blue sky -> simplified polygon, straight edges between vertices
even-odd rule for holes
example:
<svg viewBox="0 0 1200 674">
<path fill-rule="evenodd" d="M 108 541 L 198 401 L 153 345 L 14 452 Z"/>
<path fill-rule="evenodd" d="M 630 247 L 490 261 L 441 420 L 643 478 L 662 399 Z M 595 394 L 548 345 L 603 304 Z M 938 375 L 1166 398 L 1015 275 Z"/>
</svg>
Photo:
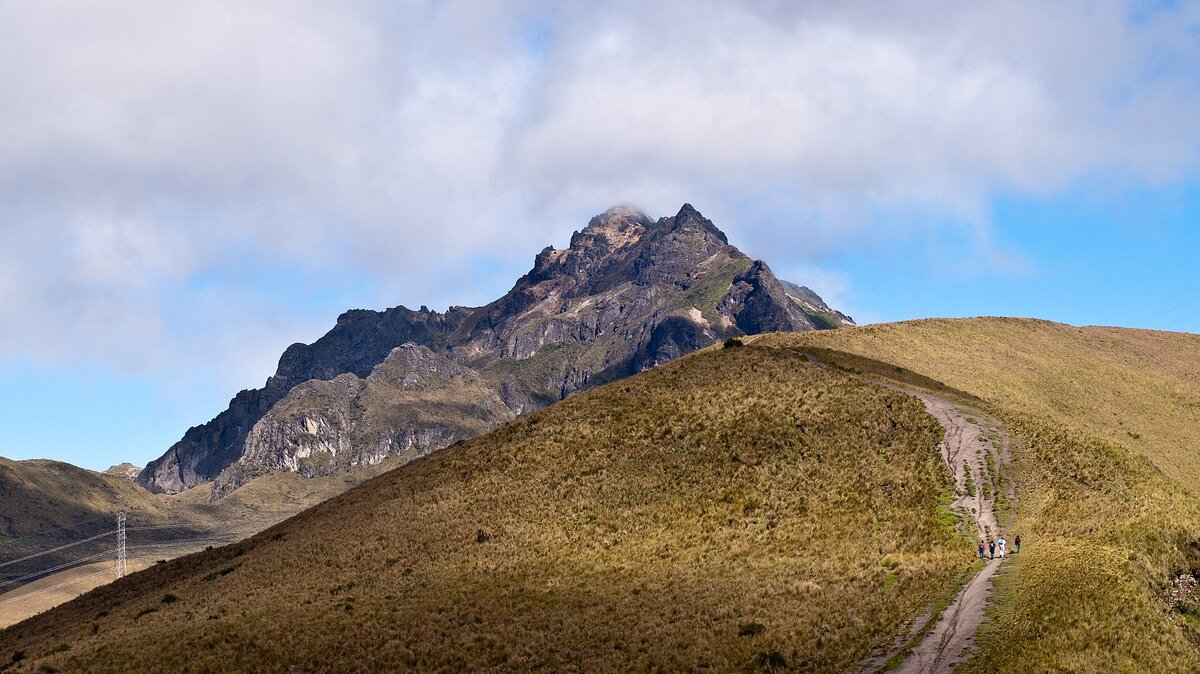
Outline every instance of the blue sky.
<svg viewBox="0 0 1200 674">
<path fill-rule="evenodd" d="M 992 220 L 997 243 L 1015 258 L 1009 266 L 990 266 L 978 256 L 960 256 L 969 246 L 951 236 L 924 240 L 915 239 L 842 252 L 824 259 L 823 264 L 844 274 L 852 290 L 846 302 L 861 305 L 867 320 L 888 321 L 927 316 L 963 317 L 985 315 L 1038 317 L 1079 325 L 1107 325 L 1191 332 L 1200 332 L 1200 274 L 1195 265 L 1200 256 L 1200 188 L 1184 187 L 1096 197 L 1081 189 L 1050 199 L 999 198 L 994 202 Z"/>
<path fill-rule="evenodd" d="M 590 216 L 616 204 L 632 204 L 655 216 L 673 214 L 685 200 L 714 220 L 738 247 L 865 322 L 934 316 L 1020 315 L 1067 322 L 1200 331 L 1200 56 L 1198 3 L 1085 2 L 939 3 L 618 2 L 410 2 L 402 3 L 214 2 L 191 6 L 124 0 L 95 8 L 53 3 L 0 3 L 0 304 L 0 456 L 51 457 L 94 468 L 157 457 L 190 426 L 211 419 L 239 389 L 261 385 L 288 343 L 316 340 L 345 308 L 484 303 L 502 294 L 546 244 L 562 247 Z"/>
</svg>

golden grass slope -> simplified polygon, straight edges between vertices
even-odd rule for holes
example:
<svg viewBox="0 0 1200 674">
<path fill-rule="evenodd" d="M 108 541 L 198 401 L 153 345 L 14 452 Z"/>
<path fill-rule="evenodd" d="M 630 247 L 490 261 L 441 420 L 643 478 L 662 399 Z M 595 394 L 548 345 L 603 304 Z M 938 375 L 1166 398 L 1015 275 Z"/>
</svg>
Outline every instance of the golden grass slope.
<svg viewBox="0 0 1200 674">
<path fill-rule="evenodd" d="M 970 671 L 1140 671 L 1191 672 L 1200 664 L 1200 601 L 1181 601 L 1170 591 L 1179 581 L 1200 576 L 1200 502 L 1195 493 L 1198 476 L 1190 470 L 1200 454 L 1200 417 L 1194 412 L 1200 386 L 1195 378 L 1200 360 L 1200 336 L 1105 328 L 1077 328 L 1040 321 L 1008 319 L 926 320 L 845 330 L 829 334 L 763 336 L 754 342 L 755 348 L 821 349 L 822 358 L 873 377 L 895 378 L 941 390 L 956 389 L 980 397 L 1016 437 L 1019 509 L 1007 526 L 1010 541 L 1019 532 L 1026 544 L 1022 553 L 1010 559 L 1009 573 L 1000 584 L 994 622 L 986 629 L 980 653 L 966 668 Z"/>
<path fill-rule="evenodd" d="M 808 363 L 803 356 L 776 349 L 712 349 L 589 392 L 392 471 L 235 546 L 183 557 L 100 589 L 0 634 L 0 669 L 85 671 L 248 671 L 679 670 L 739 670 L 787 666 L 833 671 L 853 668 L 874 648 L 888 647 L 910 619 L 951 588 L 971 562 L 972 550 L 939 504 L 950 483 L 935 446 L 943 431 L 914 398 Z"/>
<path fill-rule="evenodd" d="M 761 344 L 807 344 L 850 352 L 914 370 L 1007 409 L 1043 417 L 1108 439 L 1148 458 L 1166 476 L 1200 495 L 1200 335 L 1101 327 L 1077 327 L 1031 319 L 981 318 L 977 319 L 933 319 L 793 335 L 773 335 L 762 338 Z"/>
<path fill-rule="evenodd" d="M 261 516 L 269 518 L 276 514 L 292 514 L 337 494 L 395 465 L 392 461 L 378 467 L 339 472 L 324 479 L 309 480 L 297 475 L 268 475 L 249 483 L 237 495 L 219 503 L 209 503 L 209 484 L 179 495 L 152 494 L 125 477 L 95 472 L 57 461 L 43 460 L 14 461 L 0 457 L 0 560 L 10 559 L 115 528 L 117 511 L 127 512 L 131 526 L 178 524 L 206 528 L 229 522 L 245 523 Z"/>
<path fill-rule="evenodd" d="M 1124 671 L 1195 672 L 1200 661 L 1200 625 L 1195 612 L 1200 605 L 1171 601 L 1168 589 L 1179 579 L 1200 574 L 1200 500 L 1156 472 L 1145 459 L 1102 438 L 1027 415 L 1006 414 L 1003 421 L 1026 445 L 1018 460 L 1021 504 L 1008 534 L 1022 533 L 1025 545 L 998 596 L 994 621 L 986 630 L 980 655 L 969 668 L 977 672 L 1060 671 Z"/>
<path fill-rule="evenodd" d="M 97 555 L 97 561 L 115 569 L 115 535 L 102 535 L 115 530 L 118 510 L 128 514 L 128 550 L 132 569 L 135 560 L 149 560 L 142 566 L 200 549 L 246 538 L 312 505 L 328 499 L 400 463 L 400 459 L 390 459 L 379 465 L 344 470 L 314 479 L 283 472 L 263 476 L 244 485 L 238 492 L 216 503 L 209 502 L 211 483 L 178 495 L 152 494 L 123 476 L 98 473 L 59 462 L 44 460 L 12 461 L 0 457 L 0 564 L 96 536 L 100 538 L 0 568 L 0 581 L 7 581 Z M 0 593 L 0 625 L 12 624 L 113 579 L 112 575 L 93 576 L 81 581 L 79 572 L 69 569 L 17 585 L 5 585 Z M 55 585 L 55 591 L 40 593 L 30 602 L 16 598 Z"/>
<path fill-rule="evenodd" d="M 116 513 L 119 509 L 132 508 L 157 509 L 161 502 L 123 476 L 98 473 L 61 462 L 46 460 L 14 461 L 0 457 L 0 553 L 5 550 L 5 542 L 17 538 L 22 538 L 60 527 L 69 527 L 79 522 Z"/>
</svg>

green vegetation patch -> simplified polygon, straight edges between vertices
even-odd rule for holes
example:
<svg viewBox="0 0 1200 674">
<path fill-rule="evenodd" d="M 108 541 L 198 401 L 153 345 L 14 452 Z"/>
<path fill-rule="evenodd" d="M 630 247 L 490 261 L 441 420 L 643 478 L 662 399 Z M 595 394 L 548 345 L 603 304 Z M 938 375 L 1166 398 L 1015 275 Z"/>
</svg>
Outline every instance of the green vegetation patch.
<svg viewBox="0 0 1200 674">
<path fill-rule="evenodd" d="M 712 270 L 698 282 L 686 290 L 676 302 L 671 305 L 670 310 L 686 309 L 688 307 L 696 307 L 707 320 L 713 321 L 717 320 L 716 308 L 730 287 L 734 278 L 748 269 L 753 263 L 748 259 L 738 259 Z"/>
<path fill-rule="evenodd" d="M 843 326 L 840 317 L 831 312 L 825 312 L 813 309 L 798 303 L 797 304 L 798 308 L 811 320 L 813 325 L 818 329 L 835 329 Z"/>
</svg>

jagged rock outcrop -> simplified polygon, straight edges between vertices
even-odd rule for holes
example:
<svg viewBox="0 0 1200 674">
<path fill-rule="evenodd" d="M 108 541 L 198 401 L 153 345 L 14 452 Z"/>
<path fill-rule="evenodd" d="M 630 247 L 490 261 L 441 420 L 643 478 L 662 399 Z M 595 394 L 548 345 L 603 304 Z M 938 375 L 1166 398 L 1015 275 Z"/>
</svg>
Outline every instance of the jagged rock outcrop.
<svg viewBox="0 0 1200 674">
<path fill-rule="evenodd" d="M 130 463 L 126 462 L 120 464 L 114 465 L 101 472 L 107 475 L 112 475 L 122 477 L 134 481 L 142 469 Z"/>
<path fill-rule="evenodd" d="M 481 434 L 516 416 L 498 392 L 474 371 L 433 352 L 429 348 L 409 342 L 392 350 L 364 379 L 347 372 L 327 381 L 313 379 L 296 387 L 264 416 L 248 435 L 241 458 L 216 478 L 213 494 L 217 499 L 249 480 L 273 470 L 289 470 L 310 477 L 329 474 L 340 468 L 374 465 L 394 455 L 415 458 L 463 439 Z"/>
<path fill-rule="evenodd" d="M 269 377 L 264 388 L 240 391 L 231 401 L 229 407 L 208 423 L 192 428 L 160 458 L 147 464 L 135 481 L 152 491 L 175 493 L 208 481 L 242 456 L 246 437 L 256 423 L 295 386 L 311 379 L 329 380 L 345 372 L 364 377 L 397 345 L 410 341 L 436 346 L 444 342 L 469 310 L 453 307 L 444 315 L 423 307 L 418 311 L 397 307 L 385 311 L 353 310 L 343 313 L 332 330 L 312 345 L 293 344 L 282 354 L 275 376 Z"/>
<path fill-rule="evenodd" d="M 853 322 L 830 308 L 810 290 L 776 279 L 765 262 L 749 259 L 715 225 L 686 203 L 676 215 L 653 220 L 632 208 L 615 208 L 593 218 L 562 251 L 549 246 L 536 255 L 533 267 L 500 299 L 480 308 L 453 307 L 445 313 L 399 307 L 382 311 L 356 310 L 344 313 L 330 332 L 311 345 L 296 344 L 285 350 L 276 372 L 262 389 L 243 391 L 212 421 L 194 428 L 138 476 L 139 483 L 157 491 L 176 492 L 219 477 L 214 494 L 224 494 L 254 476 L 272 470 L 290 470 L 313 475 L 398 454 L 417 455 L 486 430 L 512 416 L 551 404 L 578 390 L 624 377 L 735 335 L 828 328 Z"/>
<path fill-rule="evenodd" d="M 722 299 L 719 309 L 732 317 L 738 328 L 747 334 L 756 334 L 769 332 L 810 330 L 818 327 L 814 322 L 789 295 L 764 262 L 756 260 L 743 272 L 734 278 L 730 288 Z"/>
<path fill-rule="evenodd" d="M 845 314 L 829 307 L 824 300 L 809 288 L 792 283 L 779 278 L 779 281 L 790 298 L 797 303 L 813 324 L 819 329 L 830 329 L 855 325 L 853 319 Z"/>
</svg>

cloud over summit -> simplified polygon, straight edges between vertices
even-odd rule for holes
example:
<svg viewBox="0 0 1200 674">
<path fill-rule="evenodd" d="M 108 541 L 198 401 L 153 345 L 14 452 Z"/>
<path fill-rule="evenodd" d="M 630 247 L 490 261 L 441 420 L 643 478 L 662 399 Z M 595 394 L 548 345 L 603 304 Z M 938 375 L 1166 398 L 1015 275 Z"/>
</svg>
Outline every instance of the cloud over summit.
<svg viewBox="0 0 1200 674">
<path fill-rule="evenodd" d="M 989 232 L 988 205 L 999 194 L 1045 195 L 1097 177 L 1117 187 L 1167 183 L 1194 175 L 1200 138 L 1200 55 L 1195 4 L 1157 8 L 1140 3 L 840 4 L 828 8 L 789 3 L 463 3 L 204 3 L 191 6 L 132 1 L 93 6 L 71 3 L 0 3 L 0 226 L 0 358 L 59 364 L 85 358 L 128 369 L 184 360 L 196 367 L 237 350 L 247 386 L 263 375 L 280 347 L 330 323 L 332 306 L 479 302 L 500 294 L 491 283 L 527 266 L 531 255 L 612 204 L 633 202 L 657 216 L 691 200 L 749 250 L 783 266 L 806 267 L 821 253 L 867 240 L 959 229 L 983 257 L 1004 254 Z M 324 293 L 323 304 L 294 299 Z"/>
</svg>

